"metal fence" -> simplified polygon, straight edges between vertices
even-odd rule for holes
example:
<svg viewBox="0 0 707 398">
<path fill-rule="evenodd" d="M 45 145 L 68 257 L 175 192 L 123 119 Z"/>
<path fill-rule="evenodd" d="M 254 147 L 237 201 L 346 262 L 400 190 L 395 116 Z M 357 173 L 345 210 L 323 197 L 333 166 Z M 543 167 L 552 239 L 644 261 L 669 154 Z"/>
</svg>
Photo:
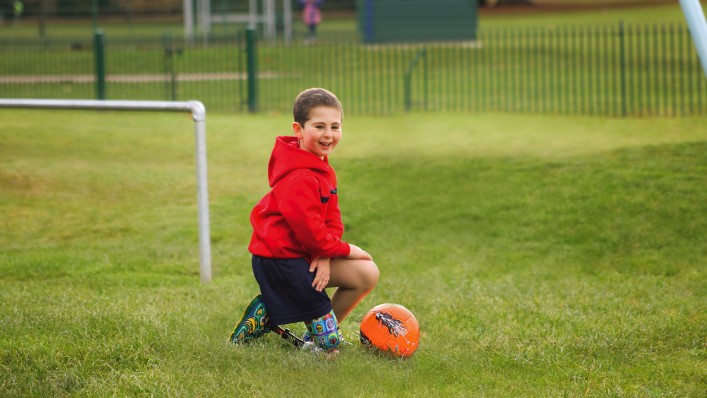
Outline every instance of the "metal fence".
<svg viewBox="0 0 707 398">
<path fill-rule="evenodd" d="M 105 38 L 106 99 L 180 100 L 199 99 L 213 112 L 248 112 L 249 99 L 262 112 L 289 112 L 294 94 L 310 86 L 328 87 L 339 95 L 349 114 L 388 114 L 406 111 L 479 112 L 495 111 L 552 114 L 616 116 L 677 116 L 703 114 L 707 111 L 707 84 L 687 28 L 682 25 L 621 25 L 612 26 L 576 26 L 551 29 L 535 27 L 479 30 L 477 41 L 386 45 L 364 45 L 353 35 L 321 35 L 315 43 L 296 36 L 290 43 L 259 41 L 251 65 L 257 66 L 257 81 L 253 85 L 256 94 L 248 90 L 246 39 L 243 31 L 192 42 L 168 36 L 159 39 Z M 96 98 L 95 53 L 93 38 L 0 41 L 0 97 L 29 98 Z"/>
</svg>

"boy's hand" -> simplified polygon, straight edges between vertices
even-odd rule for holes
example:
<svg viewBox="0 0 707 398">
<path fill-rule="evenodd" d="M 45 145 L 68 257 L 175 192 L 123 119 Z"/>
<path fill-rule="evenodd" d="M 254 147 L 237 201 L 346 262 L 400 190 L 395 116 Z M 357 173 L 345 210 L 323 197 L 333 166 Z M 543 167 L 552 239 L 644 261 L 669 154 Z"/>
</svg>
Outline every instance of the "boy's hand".
<svg viewBox="0 0 707 398">
<path fill-rule="evenodd" d="M 371 255 L 357 246 L 352 244 L 348 244 L 350 245 L 350 252 L 347 258 L 354 259 L 356 259 L 373 260 Z"/>
<path fill-rule="evenodd" d="M 331 259 L 327 257 L 316 257 L 310 264 L 309 272 L 316 272 L 315 277 L 312 284 L 312 287 L 319 292 L 323 291 L 326 287 L 329 281 L 330 273 L 330 263 Z"/>
</svg>

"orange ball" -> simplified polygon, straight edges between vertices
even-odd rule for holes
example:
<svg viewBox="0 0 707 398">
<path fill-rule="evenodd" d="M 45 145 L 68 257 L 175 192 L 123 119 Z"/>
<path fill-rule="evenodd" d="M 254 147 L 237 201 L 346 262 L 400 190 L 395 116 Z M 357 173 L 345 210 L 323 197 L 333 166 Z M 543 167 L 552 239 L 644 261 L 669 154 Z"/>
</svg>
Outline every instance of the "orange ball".
<svg viewBox="0 0 707 398">
<path fill-rule="evenodd" d="M 362 344 L 377 348 L 382 351 L 387 352 L 395 356 L 408 358 L 412 356 L 418 347 L 420 336 L 420 331 L 419 324 L 413 313 L 403 306 L 398 304 L 387 303 L 374 306 L 364 317 L 360 325 L 360 340 Z"/>
</svg>

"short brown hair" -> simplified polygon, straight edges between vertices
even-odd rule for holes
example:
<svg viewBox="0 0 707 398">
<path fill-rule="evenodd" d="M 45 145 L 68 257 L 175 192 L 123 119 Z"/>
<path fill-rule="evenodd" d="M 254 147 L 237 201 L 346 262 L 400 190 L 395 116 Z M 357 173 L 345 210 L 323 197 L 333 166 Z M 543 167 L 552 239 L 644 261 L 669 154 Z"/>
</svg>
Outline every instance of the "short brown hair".
<svg viewBox="0 0 707 398">
<path fill-rule="evenodd" d="M 337 108 L 341 114 L 341 118 L 343 119 L 343 107 L 334 93 L 322 88 L 309 88 L 299 93 L 294 101 L 293 112 L 294 121 L 303 126 L 309 118 L 312 109 L 319 106 L 323 106 Z"/>
</svg>

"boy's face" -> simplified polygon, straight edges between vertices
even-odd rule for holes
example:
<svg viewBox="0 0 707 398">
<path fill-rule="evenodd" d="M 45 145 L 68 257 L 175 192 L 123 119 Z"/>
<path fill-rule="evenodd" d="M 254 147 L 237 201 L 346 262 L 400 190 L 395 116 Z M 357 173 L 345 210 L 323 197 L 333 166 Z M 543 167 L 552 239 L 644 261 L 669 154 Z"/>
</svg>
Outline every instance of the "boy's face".
<svg viewBox="0 0 707 398">
<path fill-rule="evenodd" d="M 337 108 L 331 107 L 320 106 L 312 109 L 309 115 L 309 119 L 305 122 L 303 126 L 296 122 L 293 123 L 293 130 L 300 143 L 300 148 L 317 156 L 322 159 L 330 154 L 336 146 L 342 137 L 342 127 L 341 114 Z"/>
</svg>

